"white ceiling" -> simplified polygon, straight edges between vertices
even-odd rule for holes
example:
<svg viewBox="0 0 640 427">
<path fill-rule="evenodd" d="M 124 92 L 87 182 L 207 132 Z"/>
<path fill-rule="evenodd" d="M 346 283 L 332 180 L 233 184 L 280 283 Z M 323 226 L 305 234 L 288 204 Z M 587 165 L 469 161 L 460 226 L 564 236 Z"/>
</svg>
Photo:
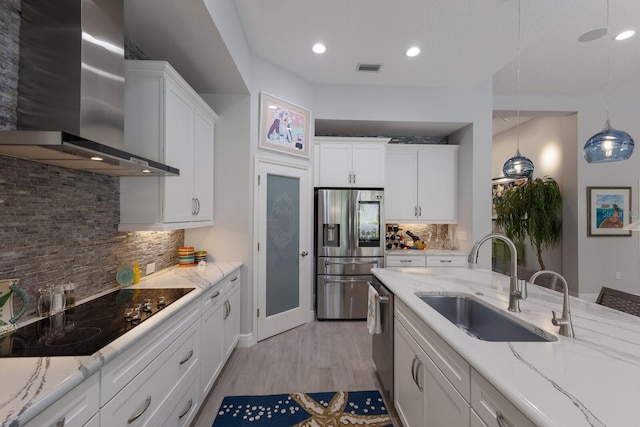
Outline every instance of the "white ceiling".
<svg viewBox="0 0 640 427">
<path fill-rule="evenodd" d="M 517 91 L 517 67 L 518 37 L 520 32 L 520 95 L 581 95 L 603 89 L 607 77 L 607 37 L 585 43 L 577 42 L 578 37 L 589 30 L 606 26 L 606 2 L 601 0 L 521 0 L 520 29 L 518 31 L 518 0 L 233 0 L 252 53 L 318 84 L 473 87 L 493 79 L 494 95 L 515 95 Z M 152 59 L 166 59 L 173 63 L 199 92 L 220 93 L 247 93 L 236 68 L 201 0 L 125 0 L 126 33 Z M 612 81 L 634 78 L 640 74 L 640 33 L 630 40 L 610 43 L 610 73 Z M 636 0 L 610 0 L 610 19 L 611 34 L 629 28 L 640 30 L 640 2 Z M 356 72 L 357 63 L 383 64 L 379 73 Z M 408 58 L 403 53 L 410 45 L 418 45 L 423 52 L 418 57 Z M 324 55 L 313 54 L 310 47 L 319 40 L 328 47 Z"/>
</svg>

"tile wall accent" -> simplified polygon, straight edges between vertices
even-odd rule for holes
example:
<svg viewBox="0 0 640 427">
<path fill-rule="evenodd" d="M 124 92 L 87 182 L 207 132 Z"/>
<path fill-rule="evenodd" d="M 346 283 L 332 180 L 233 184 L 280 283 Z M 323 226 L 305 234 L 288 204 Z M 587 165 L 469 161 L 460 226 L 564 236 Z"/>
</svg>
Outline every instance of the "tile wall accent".
<svg viewBox="0 0 640 427">
<path fill-rule="evenodd" d="M 78 284 L 77 298 L 81 299 L 117 286 L 115 275 L 118 268 L 136 261 L 144 268 L 147 263 L 156 262 L 157 271 L 178 264 L 178 248 L 184 244 L 184 231 L 125 233 L 116 231 L 119 220 L 119 179 L 117 178 L 0 156 L 0 279 L 20 278 L 20 284 L 29 294 L 32 301 L 29 309 L 21 321 L 34 317 L 37 288 L 47 284 L 60 284 L 71 281 Z M 15 129 L 18 83 L 20 0 L 3 0 L 0 4 L 0 130 Z M 144 59 L 143 53 L 127 40 L 127 58 Z"/>
<path fill-rule="evenodd" d="M 426 242 L 428 248 L 434 249 L 442 249 L 442 247 L 436 247 L 438 239 L 444 247 L 444 241 L 455 235 L 455 225 L 447 224 L 394 224 L 386 223 L 387 228 L 395 225 L 399 227 L 399 231 L 396 235 L 402 235 L 404 240 L 413 240 L 405 233 L 408 231 L 420 237 L 422 241 Z M 451 249 L 456 249 L 455 240 L 450 240 L 452 245 Z M 395 243 L 395 241 L 387 240 L 387 243 Z"/>
</svg>

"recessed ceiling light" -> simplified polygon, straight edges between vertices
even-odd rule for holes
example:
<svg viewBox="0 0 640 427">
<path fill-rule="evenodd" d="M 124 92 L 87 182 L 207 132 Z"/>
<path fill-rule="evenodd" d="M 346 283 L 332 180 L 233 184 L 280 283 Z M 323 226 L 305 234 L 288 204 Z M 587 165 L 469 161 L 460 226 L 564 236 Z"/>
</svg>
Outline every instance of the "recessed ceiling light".
<svg viewBox="0 0 640 427">
<path fill-rule="evenodd" d="M 420 48 L 413 46 L 415 47 L 410 47 L 406 52 L 406 56 L 410 57 L 414 57 L 418 55 L 420 52 Z"/>
<path fill-rule="evenodd" d="M 607 28 L 598 28 L 589 31 L 581 35 L 578 39 L 579 42 L 588 42 L 596 40 L 606 35 L 607 33 Z"/>
<path fill-rule="evenodd" d="M 631 37 L 635 34 L 635 31 L 633 30 L 627 30 L 617 34 L 614 38 L 614 40 L 619 41 L 627 39 Z"/>
<path fill-rule="evenodd" d="M 326 51 L 326 47 L 324 44 L 320 43 L 316 43 L 312 48 L 312 51 L 317 54 L 321 54 L 325 52 Z"/>
</svg>

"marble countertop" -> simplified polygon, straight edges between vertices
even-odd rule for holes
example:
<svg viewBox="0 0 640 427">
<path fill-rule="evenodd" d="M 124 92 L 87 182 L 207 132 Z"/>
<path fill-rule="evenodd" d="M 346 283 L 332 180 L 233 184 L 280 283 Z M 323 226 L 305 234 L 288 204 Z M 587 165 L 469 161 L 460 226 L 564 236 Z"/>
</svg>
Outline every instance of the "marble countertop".
<svg viewBox="0 0 640 427">
<path fill-rule="evenodd" d="M 422 256 L 429 255 L 467 255 L 463 252 L 458 250 L 452 249 L 425 249 L 421 250 L 415 249 L 391 249 L 385 251 L 385 255 L 393 256 L 398 255 Z"/>
<path fill-rule="evenodd" d="M 104 365 L 132 346 L 140 338 L 160 325 L 166 320 L 199 297 L 204 290 L 214 287 L 224 278 L 241 266 L 241 262 L 213 262 L 204 267 L 173 267 L 143 278 L 140 283 L 128 288 L 168 288 L 193 287 L 197 289 L 189 293 L 160 312 L 90 356 L 70 357 L 34 357 L 0 358 L 0 375 L 2 386 L 0 390 L 0 427 L 18 425 L 25 423 L 99 370 Z M 91 297 L 95 298 L 110 291 Z"/>
<path fill-rule="evenodd" d="M 558 335 L 558 328 L 551 324 L 551 309 L 560 312 L 562 308 L 562 294 L 529 283 L 528 299 L 520 301 L 521 313 L 507 312 L 509 277 L 485 270 L 457 268 L 417 269 L 396 269 L 372 269 L 373 273 L 400 299 L 530 419 L 538 426 L 631 426 L 640 424 L 640 318 L 572 297 L 570 303 L 576 338 L 567 338 Z M 485 342 L 468 336 L 415 296 L 415 292 L 468 293 L 510 314 L 534 325 L 558 337 L 558 342 Z"/>
</svg>

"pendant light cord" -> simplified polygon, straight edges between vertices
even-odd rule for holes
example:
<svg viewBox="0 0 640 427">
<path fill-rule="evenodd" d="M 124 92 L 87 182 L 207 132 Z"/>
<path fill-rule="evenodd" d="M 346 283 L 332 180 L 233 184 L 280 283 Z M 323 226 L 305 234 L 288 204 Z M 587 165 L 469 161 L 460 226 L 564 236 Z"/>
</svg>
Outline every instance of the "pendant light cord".
<svg viewBox="0 0 640 427">
<path fill-rule="evenodd" d="M 609 129 L 609 115 L 610 93 L 610 45 L 611 41 L 609 7 L 609 0 L 607 0 L 606 3 L 607 10 L 606 13 L 606 35 L 607 39 L 606 48 L 607 68 L 606 91 L 606 122 L 605 126 Z"/>
<path fill-rule="evenodd" d="M 521 46 L 521 9 L 520 11 L 521 0 L 518 0 L 518 26 L 517 49 L 517 122 L 516 126 L 517 134 L 516 138 L 517 144 L 517 156 L 520 156 L 519 148 L 520 132 L 519 134 L 520 120 L 520 68 Z"/>
</svg>

